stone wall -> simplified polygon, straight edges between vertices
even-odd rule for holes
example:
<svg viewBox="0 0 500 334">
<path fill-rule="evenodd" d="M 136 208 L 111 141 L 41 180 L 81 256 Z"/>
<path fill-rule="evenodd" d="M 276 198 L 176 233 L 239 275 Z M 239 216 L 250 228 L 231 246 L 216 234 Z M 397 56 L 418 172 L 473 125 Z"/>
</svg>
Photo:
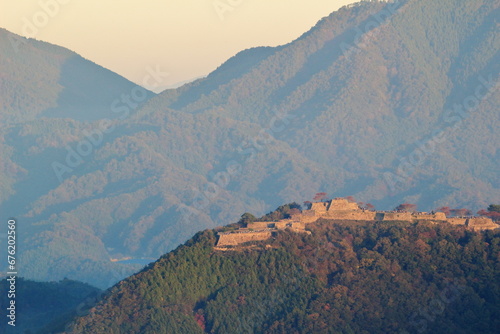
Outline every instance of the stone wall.
<svg viewBox="0 0 500 334">
<path fill-rule="evenodd" d="M 342 198 L 337 198 L 335 199 L 334 199 L 328 204 L 327 211 L 355 211 L 360 210 L 358 205 L 354 202 L 350 202 L 346 199 Z"/>
<path fill-rule="evenodd" d="M 255 222 L 247 224 L 247 228 L 250 229 L 258 230 L 259 229 L 273 228 L 274 226 L 274 222 Z"/>
<path fill-rule="evenodd" d="M 294 230 L 305 230 L 305 224 L 304 222 L 288 220 L 282 220 L 278 222 L 276 222 L 276 225 L 275 225 L 277 229 L 283 229 L 290 228 Z"/>
<path fill-rule="evenodd" d="M 311 223 L 317 221 L 320 216 L 321 215 L 317 215 L 315 211 L 311 210 L 305 210 L 301 213 L 303 214 L 296 214 L 292 215 L 291 220 L 296 221 L 297 221 L 304 223 Z"/>
<path fill-rule="evenodd" d="M 417 213 L 412 215 L 412 218 L 416 220 L 440 220 L 445 221 L 447 220 L 446 215 L 442 212 L 438 212 L 434 214 Z"/>
<path fill-rule="evenodd" d="M 364 211 L 360 210 L 358 211 L 330 211 L 324 216 L 325 218 L 341 220 L 376 220 L 376 212 L 372 211 Z"/>
<path fill-rule="evenodd" d="M 383 215 L 383 221 L 412 221 L 412 214 L 409 212 L 384 212 Z"/>
<path fill-rule="evenodd" d="M 327 207 L 329 203 L 327 202 L 318 202 L 316 203 L 312 203 L 311 206 L 310 210 L 311 210 L 317 213 L 315 214 L 321 214 L 326 212 L 327 211 Z"/>
<path fill-rule="evenodd" d="M 467 219 L 466 224 L 467 227 L 477 231 L 500 228 L 500 226 L 492 221 L 492 219 L 485 217 L 475 217 Z"/>
<path fill-rule="evenodd" d="M 315 222 L 320 218 L 336 220 L 385 221 L 409 221 L 422 220 L 435 222 L 440 221 L 447 221 L 451 224 L 456 225 L 463 225 L 475 230 L 482 230 L 499 228 L 500 226 L 487 217 L 455 218 L 446 218 L 445 214 L 441 212 L 431 214 L 423 212 L 412 213 L 408 212 L 380 211 L 361 210 L 358 205 L 342 198 L 338 198 L 328 202 L 312 203 L 310 210 L 305 210 L 301 213 L 293 214 L 291 219 L 286 219 L 275 222 L 255 222 L 247 224 L 247 229 L 241 229 L 237 232 L 220 233 L 217 246 L 221 247 L 230 246 L 235 246 L 245 242 L 266 240 L 272 236 L 272 232 L 277 230 L 289 228 L 295 231 L 303 233 L 310 233 L 305 230 L 306 224 Z"/>
<path fill-rule="evenodd" d="M 292 221 L 282 220 L 278 222 L 276 222 L 275 227 L 278 229 L 284 229 L 288 227 L 291 227 L 292 223 L 290 222 Z"/>
<path fill-rule="evenodd" d="M 236 246 L 244 242 L 255 241 L 260 241 L 269 239 L 272 235 L 272 231 L 260 231 L 256 232 L 231 233 L 223 233 L 219 234 L 219 239 L 217 243 L 217 247 Z"/>
<path fill-rule="evenodd" d="M 447 222 L 453 225 L 466 225 L 467 218 L 447 218 Z"/>
</svg>

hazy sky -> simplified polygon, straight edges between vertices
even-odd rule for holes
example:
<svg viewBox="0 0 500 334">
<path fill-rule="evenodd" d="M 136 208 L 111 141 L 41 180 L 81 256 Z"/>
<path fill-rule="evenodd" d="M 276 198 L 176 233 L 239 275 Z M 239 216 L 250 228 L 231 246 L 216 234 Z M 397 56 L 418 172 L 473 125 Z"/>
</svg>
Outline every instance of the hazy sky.
<svg viewBox="0 0 500 334">
<path fill-rule="evenodd" d="M 273 46 L 288 43 L 313 26 L 318 20 L 344 5 L 356 1 L 350 0 L 141 0 L 0 0 L 0 26 L 20 35 L 31 37 L 66 47 L 95 62 L 120 74 L 137 83 L 141 83 L 148 67 L 158 67 L 169 74 L 164 83 L 165 87 L 208 74 L 237 52 L 253 46 Z"/>
</svg>

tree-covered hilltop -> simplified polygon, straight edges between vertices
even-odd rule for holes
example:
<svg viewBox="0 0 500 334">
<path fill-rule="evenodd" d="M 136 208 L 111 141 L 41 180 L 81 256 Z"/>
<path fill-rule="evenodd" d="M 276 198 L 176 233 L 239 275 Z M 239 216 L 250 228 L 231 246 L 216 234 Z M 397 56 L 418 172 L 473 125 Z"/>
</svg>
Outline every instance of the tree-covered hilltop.
<svg viewBox="0 0 500 334">
<path fill-rule="evenodd" d="M 134 85 L 86 62 L 72 52 L 29 39 L 16 54 L 10 42 L 13 35 L 0 29 L 0 118 L 6 125 L 0 128 L 0 211 L 18 218 L 22 247 L 18 255 L 27 278 L 48 281 L 68 277 L 106 288 L 139 269 L 110 259 L 135 258 L 156 258 L 178 246 L 200 230 L 236 221 L 243 211 L 261 215 L 283 203 L 307 201 L 319 191 L 338 196 L 352 195 L 385 211 L 405 202 L 416 204 L 422 212 L 445 206 L 470 209 L 474 213 L 500 198 L 498 144 L 500 140 L 500 91 L 496 85 L 500 71 L 499 0 L 401 0 L 397 1 L 362 1 L 330 14 L 296 40 L 281 46 L 242 51 L 203 79 L 146 99 Z M 101 126 L 101 117 L 114 119 L 109 128 Z M 130 103 L 122 102 L 122 95 L 137 98 Z"/>
<path fill-rule="evenodd" d="M 66 327 L 68 333 L 254 333 L 497 333 L 500 322 L 500 231 L 478 233 L 447 224 L 348 222 L 335 222 L 323 220 L 309 225 L 311 235 L 286 231 L 279 231 L 272 240 L 254 243 L 253 247 L 230 251 L 213 251 L 217 238 L 215 229 L 198 233 L 184 245 L 165 255 L 139 273 L 121 282 L 108 291 L 104 299 L 88 311 L 87 315 L 78 319 Z"/>
<path fill-rule="evenodd" d="M 96 301 L 100 298 L 101 290 L 81 282 L 65 279 L 58 282 L 36 282 L 17 277 L 15 281 L 8 281 L 4 279 L 0 281 L 0 308 L 2 311 L 2 320 L 0 323 L 0 332 L 5 334 L 32 333 L 37 333 L 41 332 L 52 333 L 55 327 L 59 328 L 71 318 L 82 314 L 78 310 L 86 305 Z M 10 311 L 6 311 L 10 306 L 10 300 L 15 301 L 15 326 L 8 325 L 8 321 L 13 320 L 4 316 L 10 314 Z M 11 284 L 14 284 L 15 288 L 11 289 Z"/>
</svg>

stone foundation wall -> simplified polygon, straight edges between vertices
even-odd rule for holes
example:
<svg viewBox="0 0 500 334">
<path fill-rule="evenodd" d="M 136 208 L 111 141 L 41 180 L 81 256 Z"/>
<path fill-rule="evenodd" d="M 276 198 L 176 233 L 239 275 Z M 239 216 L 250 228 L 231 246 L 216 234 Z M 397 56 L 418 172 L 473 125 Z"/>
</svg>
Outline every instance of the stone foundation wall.
<svg viewBox="0 0 500 334">
<path fill-rule="evenodd" d="M 274 222 L 255 222 L 247 224 L 247 228 L 250 229 L 255 229 L 253 230 L 262 229 L 270 228 L 274 227 Z"/>
<path fill-rule="evenodd" d="M 422 220 L 443 220 L 443 221 L 447 220 L 446 215 L 442 212 L 438 212 L 434 214 L 413 214 L 412 217 L 413 219 Z"/>
<path fill-rule="evenodd" d="M 324 216 L 325 218 L 343 220 L 376 220 L 376 212 L 370 211 L 363 211 L 359 210 L 361 211 L 336 211 L 334 212 L 330 211 Z"/>
<path fill-rule="evenodd" d="M 383 213 L 383 221 L 412 221 L 412 214 L 409 212 L 387 212 Z"/>
<path fill-rule="evenodd" d="M 359 206 L 355 203 L 354 202 L 350 202 L 346 199 L 342 198 L 336 198 L 331 201 L 328 206 L 327 211 L 355 211 L 359 210 Z"/>
<path fill-rule="evenodd" d="M 282 220 L 278 222 L 276 222 L 275 227 L 278 229 L 285 229 L 289 224 L 291 227 L 291 221 Z"/>
<path fill-rule="evenodd" d="M 303 213 L 299 213 L 291 215 L 291 220 L 294 221 L 302 222 L 307 223 L 313 222 L 317 220 L 319 218 L 315 211 L 311 210 L 305 210 L 301 212 Z"/>
<path fill-rule="evenodd" d="M 447 218 L 447 222 L 453 225 L 465 225 L 467 220 L 466 218 Z"/>
<path fill-rule="evenodd" d="M 329 203 L 327 202 L 319 202 L 315 203 L 312 203 L 311 206 L 310 210 L 311 210 L 317 213 L 318 214 L 324 213 L 327 211 L 327 207 Z"/>
<path fill-rule="evenodd" d="M 305 230 L 306 224 L 313 223 L 322 218 L 336 220 L 381 221 L 404 221 L 411 222 L 417 220 L 423 220 L 432 222 L 447 221 L 451 224 L 456 225 L 464 225 L 473 230 L 483 230 L 499 228 L 500 226 L 487 217 L 457 218 L 447 218 L 445 214 L 440 211 L 434 214 L 424 213 L 370 211 L 360 209 L 356 203 L 353 203 L 341 198 L 326 202 L 312 203 L 310 210 L 305 210 L 301 213 L 293 214 L 291 219 L 286 219 L 275 222 L 257 222 L 249 223 L 246 229 L 240 229 L 239 232 L 220 233 L 217 245 L 221 247 L 230 246 L 236 246 L 242 243 L 252 241 L 260 241 L 268 239 L 272 236 L 272 232 L 277 230 L 289 228 L 298 232 L 305 233 L 310 233 Z"/>
<path fill-rule="evenodd" d="M 472 218 L 468 218 L 466 222 L 466 226 L 476 231 L 486 230 L 491 229 L 499 228 L 500 226 L 492 221 L 492 219 L 485 217 L 476 217 Z"/>
<path fill-rule="evenodd" d="M 219 239 L 217 243 L 217 247 L 235 246 L 245 242 L 254 241 L 260 241 L 269 239 L 272 235 L 272 231 L 259 231 L 257 232 L 233 233 L 219 234 Z"/>
<path fill-rule="evenodd" d="M 304 210 L 302 214 L 297 214 L 292 216 L 292 220 L 297 221 L 299 221 L 305 223 L 311 223 L 317 221 L 321 216 L 322 215 L 318 215 L 314 210 Z"/>
<path fill-rule="evenodd" d="M 305 222 L 286 220 L 282 220 L 278 222 L 276 222 L 275 227 L 278 229 L 284 229 L 289 228 L 297 230 L 305 230 Z"/>
</svg>

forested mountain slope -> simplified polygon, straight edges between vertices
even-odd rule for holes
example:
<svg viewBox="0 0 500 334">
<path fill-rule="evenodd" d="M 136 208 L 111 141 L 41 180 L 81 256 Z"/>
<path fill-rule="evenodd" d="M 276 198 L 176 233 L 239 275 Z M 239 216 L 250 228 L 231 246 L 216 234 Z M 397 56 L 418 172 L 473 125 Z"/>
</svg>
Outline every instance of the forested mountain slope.
<svg viewBox="0 0 500 334">
<path fill-rule="evenodd" d="M 46 326 L 51 326 L 50 330 L 56 326 L 60 326 L 77 315 L 83 315 L 78 309 L 83 309 L 85 305 L 93 303 L 100 298 L 101 290 L 83 283 L 66 279 L 56 282 L 37 282 L 16 278 L 14 285 L 16 287 L 11 291 L 11 281 L 4 280 L 0 281 L 0 291 L 2 298 L 0 298 L 0 306 L 4 312 L 5 319 L 0 324 L 0 329 L 3 334 L 32 333 L 38 333 Z M 10 303 L 11 299 L 15 302 L 14 307 L 15 318 L 6 317 L 11 313 L 7 308 L 12 308 Z M 12 320 L 15 326 L 9 325 Z"/>
<path fill-rule="evenodd" d="M 4 124 L 18 123 L 33 120 L 42 116 L 64 118 L 85 121 L 107 118 L 118 118 L 117 114 L 112 112 L 111 108 L 113 101 L 125 93 L 130 93 L 136 85 L 123 77 L 83 58 L 77 54 L 65 48 L 37 40 L 24 38 L 0 28 L 0 121 Z M 144 95 L 141 104 L 155 94 L 144 89 Z"/>
<path fill-rule="evenodd" d="M 390 207 L 403 196 L 429 211 L 439 203 L 454 205 L 477 205 L 488 198 L 499 198 L 498 153 L 499 98 L 498 83 L 500 70 L 499 3 L 494 1 L 436 1 L 416 0 L 391 3 L 365 3 L 333 13 L 296 41 L 273 50 L 261 48 L 243 52 L 206 78 L 173 92 L 168 91 L 157 97 L 143 112 L 157 112 L 165 107 L 195 114 L 212 114 L 257 124 L 274 138 L 287 143 L 305 157 L 335 171 L 335 192 L 341 195 L 356 193 L 358 197 Z M 249 69 L 245 66 L 251 54 L 254 61 Z M 250 138 L 263 141 L 257 134 L 251 134 Z"/>
<path fill-rule="evenodd" d="M 104 299 L 66 329 L 66 333 L 125 333 L 346 333 L 495 333 L 499 325 L 500 273 L 499 269 L 500 233 L 491 231 L 481 234 L 446 224 L 437 225 L 397 222 L 375 223 L 322 221 L 309 225 L 312 235 L 281 230 L 272 241 L 254 243 L 254 247 L 225 251 L 215 251 L 216 234 L 211 230 L 201 232 L 182 246 L 164 256 L 141 272 L 121 282 L 108 291 Z"/>
<path fill-rule="evenodd" d="M 500 95 L 498 87 L 500 37 L 498 32 L 499 4 L 496 0 L 444 1 L 414 0 L 393 2 L 362 2 L 330 14 L 297 40 L 279 47 L 245 50 L 230 59 L 207 77 L 155 96 L 141 107 L 120 109 L 113 121 L 104 127 L 99 118 L 64 117 L 59 113 L 49 113 L 59 92 L 101 80 L 79 81 L 71 53 L 29 40 L 26 58 L 41 52 L 43 62 L 69 65 L 71 75 L 63 76 L 59 65 L 46 76 L 47 95 L 44 110 L 32 109 L 23 114 L 24 100 L 1 110 L 11 123 L 0 130 L 0 184 L 2 188 L 0 210 L 18 218 L 23 247 L 20 255 L 26 277 L 52 281 L 69 276 L 104 288 L 139 268 L 121 259 L 131 258 L 146 262 L 176 247 L 198 230 L 237 220 L 242 211 L 263 214 L 283 202 L 310 200 L 320 190 L 333 196 L 355 195 L 356 199 L 376 205 L 377 209 L 391 209 L 403 202 L 415 203 L 422 212 L 445 206 L 477 210 L 499 201 L 498 135 Z M 22 96 L 33 94 L 36 79 L 29 83 Z M 66 87 L 57 78 L 71 78 Z M 23 115 L 23 121 L 14 121 L 16 112 Z M 2 78 L 12 72 L 2 68 Z"/>
</svg>

